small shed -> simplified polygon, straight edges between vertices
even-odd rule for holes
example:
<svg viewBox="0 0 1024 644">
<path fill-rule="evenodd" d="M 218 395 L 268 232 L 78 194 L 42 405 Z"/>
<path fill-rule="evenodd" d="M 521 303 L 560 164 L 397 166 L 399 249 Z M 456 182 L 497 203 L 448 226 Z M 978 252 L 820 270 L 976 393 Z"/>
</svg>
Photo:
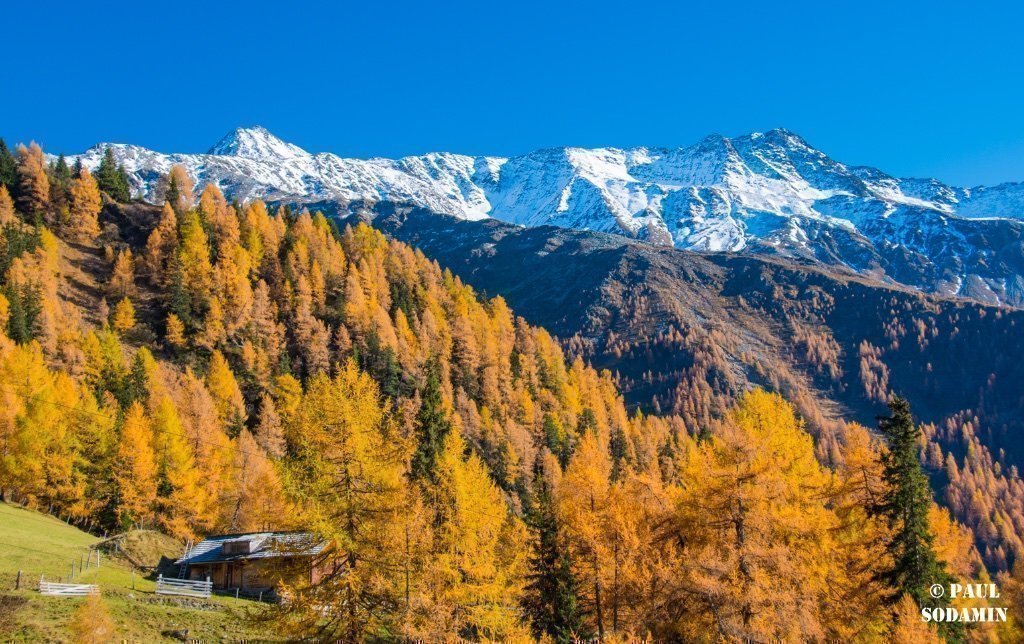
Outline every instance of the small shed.
<svg viewBox="0 0 1024 644">
<path fill-rule="evenodd" d="M 246 593 L 270 592 L 281 582 L 292 583 L 303 581 L 315 584 L 329 565 L 332 544 L 310 533 L 298 532 L 260 532 L 254 533 L 210 536 L 194 546 L 175 562 L 182 570 L 185 578 L 196 580 L 210 579 L 214 589 L 238 589 Z"/>
</svg>

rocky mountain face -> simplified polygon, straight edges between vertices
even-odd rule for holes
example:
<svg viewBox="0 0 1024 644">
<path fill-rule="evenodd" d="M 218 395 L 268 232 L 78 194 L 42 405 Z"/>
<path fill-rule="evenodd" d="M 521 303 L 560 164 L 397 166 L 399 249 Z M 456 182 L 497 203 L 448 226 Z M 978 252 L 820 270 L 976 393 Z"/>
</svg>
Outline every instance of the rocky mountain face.
<svg viewBox="0 0 1024 644">
<path fill-rule="evenodd" d="M 1012 183 L 989 188 L 956 188 L 930 179 L 898 179 L 872 168 L 847 166 L 828 157 L 791 132 L 776 130 L 729 139 L 715 134 L 689 147 L 672 149 L 552 148 L 510 158 L 435 153 L 398 159 L 346 159 L 330 153 L 311 154 L 277 138 L 263 128 L 237 129 L 204 154 L 163 154 L 133 145 L 99 144 L 79 157 L 89 167 L 97 165 L 107 146 L 128 171 L 136 195 L 155 202 L 158 177 L 176 163 L 183 164 L 200 184 L 215 183 L 230 197 L 297 204 L 344 205 L 353 202 L 387 202 L 414 206 L 471 221 L 489 217 L 524 226 L 552 225 L 572 229 L 614 233 L 653 244 L 699 251 L 773 255 L 837 268 L 939 294 L 965 297 L 992 304 L 1024 305 L 1024 184 Z"/>
</svg>

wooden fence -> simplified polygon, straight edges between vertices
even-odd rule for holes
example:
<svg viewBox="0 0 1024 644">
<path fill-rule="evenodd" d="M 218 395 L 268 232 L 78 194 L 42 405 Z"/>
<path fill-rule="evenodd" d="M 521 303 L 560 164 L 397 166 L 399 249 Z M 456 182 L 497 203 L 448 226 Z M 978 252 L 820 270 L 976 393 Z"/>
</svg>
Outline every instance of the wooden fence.
<svg viewBox="0 0 1024 644">
<path fill-rule="evenodd" d="M 159 575 L 157 582 L 157 586 L 156 593 L 163 595 L 176 595 L 205 598 L 209 598 L 212 591 L 212 583 L 209 579 L 202 581 L 169 578 Z"/>
<path fill-rule="evenodd" d="M 39 592 L 44 595 L 60 596 L 79 597 L 99 593 L 99 587 L 94 584 L 76 584 L 47 582 L 41 576 L 39 584 Z"/>
</svg>

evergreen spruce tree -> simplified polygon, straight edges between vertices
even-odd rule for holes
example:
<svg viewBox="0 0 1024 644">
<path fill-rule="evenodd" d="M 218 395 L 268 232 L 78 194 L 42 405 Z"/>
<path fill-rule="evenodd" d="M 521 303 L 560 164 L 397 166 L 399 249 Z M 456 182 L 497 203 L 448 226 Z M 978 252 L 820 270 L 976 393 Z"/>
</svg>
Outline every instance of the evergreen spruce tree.
<svg viewBox="0 0 1024 644">
<path fill-rule="evenodd" d="M 0 138 L 0 184 L 6 186 L 12 197 L 16 199 L 17 179 L 17 161 L 2 138 Z"/>
<path fill-rule="evenodd" d="M 174 172 L 169 175 L 165 197 L 165 201 L 173 206 L 177 204 L 181 197 L 181 190 Z"/>
<path fill-rule="evenodd" d="M 570 558 L 559 534 L 559 521 L 553 503 L 551 486 L 544 474 L 542 460 L 538 458 L 534 467 L 532 502 L 526 517 L 529 526 L 534 533 L 535 539 L 531 562 L 530 582 L 526 588 L 524 608 L 531 620 L 535 636 L 539 639 L 548 636 L 557 642 L 564 643 L 573 642 L 584 636 L 582 616 L 577 595 L 577 582 L 573 574 Z"/>
<path fill-rule="evenodd" d="M 174 257 L 171 262 L 171 270 L 170 285 L 167 304 L 169 311 L 174 314 L 181 323 L 187 328 L 193 325 L 193 315 L 195 308 L 192 296 L 184 283 L 181 257 Z"/>
<path fill-rule="evenodd" d="M 133 402 L 144 402 L 147 396 L 148 377 L 145 362 L 140 351 L 134 358 L 130 369 L 122 381 L 117 391 L 112 392 L 123 408 L 129 408 Z"/>
<path fill-rule="evenodd" d="M 609 440 L 609 450 L 612 460 L 612 464 L 611 481 L 618 481 L 621 477 L 628 459 L 627 440 L 624 432 L 621 427 L 616 426 L 612 428 Z"/>
<path fill-rule="evenodd" d="M 112 149 L 108 147 L 104 150 L 104 155 L 95 173 L 95 177 L 100 189 L 117 202 L 126 202 L 130 200 L 130 190 L 128 180 L 123 168 L 117 165 L 114 159 Z"/>
<path fill-rule="evenodd" d="M 36 337 L 36 322 L 42 310 L 41 297 L 37 288 L 26 286 L 19 288 L 7 284 L 3 289 L 3 293 L 9 304 L 7 335 L 17 343 L 27 343 Z"/>
<path fill-rule="evenodd" d="M 421 393 L 421 406 L 417 413 L 417 426 L 419 431 L 418 444 L 412 458 L 411 467 L 413 478 L 434 481 L 438 456 L 443 451 L 445 440 L 452 429 L 444 407 L 441 385 L 440 366 L 435 358 L 426 365 L 426 381 Z"/>
<path fill-rule="evenodd" d="M 115 182 L 114 175 L 116 171 L 116 162 L 114 161 L 112 149 L 107 147 L 99 165 L 96 170 L 95 177 L 99 185 L 101 190 L 110 194 Z"/>
<path fill-rule="evenodd" d="M 57 161 L 54 161 L 51 169 L 52 181 L 59 183 L 60 185 L 67 186 L 70 182 L 72 178 L 71 168 L 67 164 L 64 154 L 63 153 L 58 156 Z"/>
<path fill-rule="evenodd" d="M 883 455 L 884 477 L 889 486 L 889 492 L 876 510 L 887 518 L 895 533 L 887 546 L 893 560 L 893 567 L 884 574 L 884 579 L 894 590 L 891 600 L 896 603 L 904 595 L 909 595 L 922 607 L 944 607 L 949 605 L 948 593 L 935 599 L 928 591 L 933 584 L 940 584 L 947 587 L 954 578 L 945 570 L 945 563 L 939 560 L 933 546 L 934 536 L 931 532 L 928 520 L 932 497 L 929 481 L 922 469 L 919 457 L 920 428 L 913 422 L 908 401 L 897 396 L 889 404 L 891 416 L 879 418 L 879 429 L 888 441 L 889 452 Z M 959 639 L 955 627 L 950 626 L 945 634 L 953 639 Z"/>
<path fill-rule="evenodd" d="M 130 201 L 131 197 L 131 193 L 130 184 L 127 173 L 123 165 L 118 165 L 117 172 L 115 178 L 116 182 L 115 193 L 118 201 L 124 203 Z"/>
<path fill-rule="evenodd" d="M 571 448 L 567 433 L 552 414 L 545 414 L 543 425 L 543 429 L 546 445 L 557 458 L 562 468 L 567 467 L 569 459 L 571 456 Z"/>
</svg>

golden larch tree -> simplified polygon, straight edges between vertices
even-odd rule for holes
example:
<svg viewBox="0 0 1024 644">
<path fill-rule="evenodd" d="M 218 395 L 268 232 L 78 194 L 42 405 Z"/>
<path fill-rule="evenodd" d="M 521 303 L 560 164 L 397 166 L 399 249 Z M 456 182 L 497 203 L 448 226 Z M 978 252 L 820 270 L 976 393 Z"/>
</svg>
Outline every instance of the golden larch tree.
<svg viewBox="0 0 1024 644">
<path fill-rule="evenodd" d="M 78 176 L 71 183 L 70 189 L 69 218 L 69 234 L 74 238 L 80 241 L 88 241 L 94 239 L 100 232 L 98 218 L 102 205 L 102 201 L 98 184 L 88 169 L 83 167 Z"/>
<path fill-rule="evenodd" d="M 0 185 L 0 227 L 17 222 L 17 218 L 12 200 L 10 194 L 5 185 Z"/>
<path fill-rule="evenodd" d="M 114 477 L 117 493 L 117 513 L 123 525 L 151 525 L 154 514 L 157 489 L 156 464 L 153 449 L 153 434 L 152 427 L 142 406 L 136 402 L 127 411 L 121 427 L 115 461 Z"/>
<path fill-rule="evenodd" d="M 393 624 L 398 617 L 386 608 L 401 603 L 402 585 L 397 571 L 402 569 L 404 536 L 402 514 L 407 505 L 408 489 L 405 472 L 410 449 L 398 432 L 373 380 L 349 361 L 333 379 L 321 373 L 312 378 L 299 406 L 287 416 L 286 434 L 290 449 L 287 485 L 294 498 L 306 508 L 305 523 L 336 545 L 338 560 L 332 571 L 317 583 L 287 586 L 282 590 L 290 606 L 278 615 L 284 632 L 294 636 L 317 634 L 322 638 L 358 641 Z"/>
<path fill-rule="evenodd" d="M 177 215 L 169 202 L 165 202 L 156 225 L 147 239 L 143 263 L 150 283 L 159 287 L 166 287 L 171 284 L 172 278 L 173 264 L 176 254 L 178 242 L 177 223 Z"/>
<path fill-rule="evenodd" d="M 710 632 L 725 638 L 823 639 L 828 635 L 823 615 L 833 578 L 828 563 L 836 546 L 831 537 L 839 523 L 826 504 L 831 475 L 815 460 L 813 442 L 782 397 L 759 390 L 744 395 L 712 438 L 697 449 L 681 476 L 685 484 L 674 514 L 665 524 L 663 538 L 685 544 L 680 557 L 679 593 L 689 597 L 685 614 L 676 625 L 678 635 L 687 638 Z"/>
<path fill-rule="evenodd" d="M 239 431 L 244 424 L 247 417 L 244 399 L 242 393 L 231 369 L 223 355 L 220 351 L 214 351 L 211 357 L 206 382 L 207 388 L 213 398 L 217 411 L 222 426 L 235 432 Z"/>
<path fill-rule="evenodd" d="M 521 520 L 510 514 L 498 488 L 491 479 L 482 461 L 475 454 L 464 458 L 465 444 L 458 432 L 452 432 L 448 436 L 437 463 L 436 508 L 439 518 L 434 547 L 437 552 L 435 582 L 440 586 L 438 611 L 452 613 L 454 629 L 477 634 L 485 640 L 514 640 L 528 636 L 526 625 L 520 620 L 518 608 L 525 587 L 527 532 Z"/>
<path fill-rule="evenodd" d="M 30 217 L 35 215 L 46 216 L 48 208 L 50 193 L 50 184 L 46 169 L 46 161 L 42 149 L 33 141 L 28 148 L 22 145 L 18 147 L 18 194 L 21 211 Z"/>
<path fill-rule="evenodd" d="M 110 279 L 107 285 L 107 295 L 112 300 L 135 296 L 135 261 L 131 249 L 123 249 L 116 255 Z"/>
<path fill-rule="evenodd" d="M 134 328 L 136 324 L 135 310 L 130 298 L 126 297 L 118 302 L 113 311 L 111 322 L 114 329 L 121 333 L 126 333 Z"/>
</svg>

